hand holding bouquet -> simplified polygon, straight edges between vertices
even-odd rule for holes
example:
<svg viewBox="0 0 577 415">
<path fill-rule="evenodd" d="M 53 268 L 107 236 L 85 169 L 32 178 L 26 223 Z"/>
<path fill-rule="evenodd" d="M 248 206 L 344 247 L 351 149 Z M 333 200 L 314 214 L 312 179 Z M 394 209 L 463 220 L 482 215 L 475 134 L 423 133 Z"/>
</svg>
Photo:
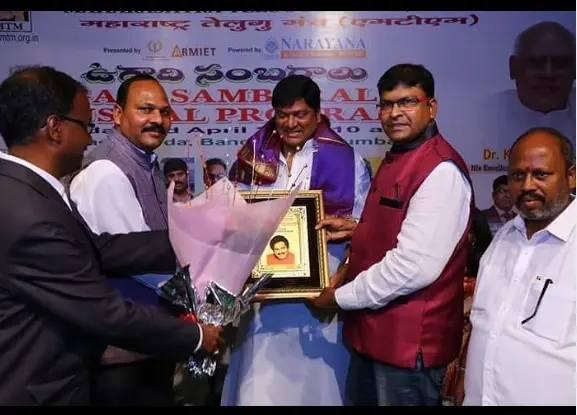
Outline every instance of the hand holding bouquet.
<svg viewBox="0 0 577 415">
<path fill-rule="evenodd" d="M 160 288 L 160 295 L 182 308 L 185 316 L 198 322 L 223 327 L 237 320 L 239 316 L 248 310 L 250 303 L 258 291 L 272 278 L 272 274 L 259 275 L 256 282 L 245 288 L 246 283 L 269 241 L 296 197 L 299 188 L 295 189 L 289 196 L 252 204 L 245 201 L 231 182 L 224 178 L 186 205 L 170 204 L 168 208 L 169 236 L 181 269 Z M 189 369 L 192 375 L 213 375 L 217 363 L 212 356 L 197 354 L 189 359 Z M 168 200 L 173 201 L 174 182 L 168 188 Z"/>
</svg>

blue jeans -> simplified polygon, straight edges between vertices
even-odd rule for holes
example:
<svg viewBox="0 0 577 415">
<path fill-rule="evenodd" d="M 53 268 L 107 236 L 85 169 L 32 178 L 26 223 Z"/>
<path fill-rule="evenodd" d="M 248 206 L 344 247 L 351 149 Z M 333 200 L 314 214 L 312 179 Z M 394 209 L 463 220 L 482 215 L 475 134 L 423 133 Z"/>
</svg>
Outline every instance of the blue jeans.
<svg viewBox="0 0 577 415">
<path fill-rule="evenodd" d="M 345 406 L 435 406 L 440 404 L 440 394 L 446 368 L 424 368 L 422 356 L 420 350 L 417 356 L 414 368 L 405 368 L 379 363 L 368 357 L 360 354 L 352 350 L 345 390 Z"/>
</svg>

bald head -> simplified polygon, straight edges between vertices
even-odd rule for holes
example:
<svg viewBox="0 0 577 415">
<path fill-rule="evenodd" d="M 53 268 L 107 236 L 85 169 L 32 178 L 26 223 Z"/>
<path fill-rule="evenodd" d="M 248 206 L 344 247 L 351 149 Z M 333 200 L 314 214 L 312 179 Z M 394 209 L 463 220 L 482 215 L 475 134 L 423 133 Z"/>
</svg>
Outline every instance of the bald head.
<svg viewBox="0 0 577 415">
<path fill-rule="evenodd" d="M 542 22 L 528 28 L 518 36 L 515 45 L 515 53 L 509 58 L 510 78 L 515 81 L 519 100 L 526 108 L 543 113 L 565 109 L 575 78 L 575 35 L 565 27 L 556 22 Z"/>
<path fill-rule="evenodd" d="M 536 24 L 528 28 L 519 34 L 516 40 L 514 52 L 516 56 L 531 54 L 538 52 L 542 52 L 549 55 L 553 53 L 560 53 L 564 54 L 569 53 L 575 54 L 575 35 L 559 23 L 550 21 L 544 21 Z"/>
</svg>

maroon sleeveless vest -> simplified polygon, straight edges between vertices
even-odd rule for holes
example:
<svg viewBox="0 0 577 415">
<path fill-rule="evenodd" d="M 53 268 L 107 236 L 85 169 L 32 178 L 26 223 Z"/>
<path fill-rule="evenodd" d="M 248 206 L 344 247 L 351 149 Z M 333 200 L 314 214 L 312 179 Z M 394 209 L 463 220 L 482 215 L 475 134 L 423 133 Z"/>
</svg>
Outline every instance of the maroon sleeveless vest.
<svg viewBox="0 0 577 415">
<path fill-rule="evenodd" d="M 420 349 L 425 367 L 444 366 L 457 357 L 461 346 L 463 319 L 463 281 L 468 250 L 467 235 L 471 225 L 471 214 L 467 229 L 438 279 L 428 286 L 410 295 L 398 298 L 379 310 L 366 309 L 346 312 L 344 318 L 344 339 L 355 350 L 379 362 L 413 369 Z M 361 218 L 352 238 L 351 253 L 346 280 L 351 281 L 361 272 L 383 259 L 387 251 L 396 248 L 397 238 L 406 215 L 411 198 L 427 177 L 441 162 L 452 161 L 460 168 L 470 182 L 467 166 L 461 157 L 438 132 L 434 123 L 428 130 L 428 137 L 413 149 L 401 152 L 390 151 L 381 164 L 372 183 Z M 472 197 L 471 208 L 475 205 Z"/>
</svg>

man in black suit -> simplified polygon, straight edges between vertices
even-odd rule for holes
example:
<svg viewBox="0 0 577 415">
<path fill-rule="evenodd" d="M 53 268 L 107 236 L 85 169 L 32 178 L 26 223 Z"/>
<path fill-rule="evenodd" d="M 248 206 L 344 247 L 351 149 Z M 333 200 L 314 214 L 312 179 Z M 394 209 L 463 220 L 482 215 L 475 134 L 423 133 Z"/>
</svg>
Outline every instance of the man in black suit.
<svg viewBox="0 0 577 415">
<path fill-rule="evenodd" d="M 0 154 L 0 193 L 5 198 L 0 207 L 0 405 L 90 405 L 90 374 L 107 344 L 180 362 L 201 348 L 208 353 L 214 352 L 220 344 L 220 329 L 213 326 L 199 325 L 166 315 L 151 308 L 139 307 L 125 300 L 106 280 L 105 275 L 130 275 L 153 272 L 166 273 L 174 270 L 176 261 L 166 231 L 143 232 L 120 235 L 93 235 L 68 199 L 59 180 L 79 168 L 85 149 L 90 143 L 91 113 L 87 92 L 81 83 L 50 67 L 33 67 L 17 71 L 0 84 L 0 133 L 8 146 L 9 154 Z"/>
<path fill-rule="evenodd" d="M 492 196 L 494 203 L 491 207 L 481 211 L 485 216 L 490 227 L 493 237 L 501 227 L 508 221 L 512 219 L 516 216 L 516 211 L 514 206 L 514 202 L 508 190 L 508 179 L 507 175 L 502 175 L 493 180 L 492 191 Z"/>
</svg>

